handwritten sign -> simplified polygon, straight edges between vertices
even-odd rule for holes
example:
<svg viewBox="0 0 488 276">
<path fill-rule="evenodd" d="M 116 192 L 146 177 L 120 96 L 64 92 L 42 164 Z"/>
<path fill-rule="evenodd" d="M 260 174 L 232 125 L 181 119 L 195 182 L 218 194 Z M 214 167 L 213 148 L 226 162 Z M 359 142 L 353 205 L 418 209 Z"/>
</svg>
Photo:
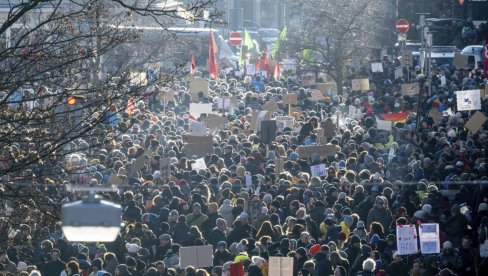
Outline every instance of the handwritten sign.
<svg viewBox="0 0 488 276">
<path fill-rule="evenodd" d="M 201 170 L 206 170 L 207 168 L 204 158 L 200 158 L 195 160 L 195 163 L 192 163 L 191 166 L 192 170 L 194 170 L 198 172 Z"/>
<path fill-rule="evenodd" d="M 395 75 L 395 79 L 398 79 L 403 77 L 403 72 L 402 68 L 397 68 L 399 69 L 395 69 L 394 73 Z"/>
<path fill-rule="evenodd" d="M 396 227 L 397 247 L 399 255 L 407 255 L 416 254 L 418 250 L 417 238 L 418 236 L 416 228 L 414 225 L 400 225 Z"/>
<path fill-rule="evenodd" d="M 419 83 L 410 83 L 406 84 L 402 84 L 401 86 L 401 89 L 402 95 L 406 96 L 410 96 L 419 94 L 420 90 Z"/>
<path fill-rule="evenodd" d="M 190 107 L 189 114 L 194 117 L 196 118 L 200 117 L 201 114 L 207 114 L 212 113 L 212 104 L 191 103 L 190 103 Z"/>
<path fill-rule="evenodd" d="M 216 129 L 220 129 L 224 127 L 224 125 L 228 124 L 229 122 L 229 120 L 227 118 L 220 116 L 216 114 L 208 114 L 207 119 L 207 127 L 212 130 Z"/>
<path fill-rule="evenodd" d="M 301 146 L 297 148 L 297 152 L 301 158 L 306 158 L 311 157 L 314 153 L 318 153 L 322 157 L 333 156 L 338 152 L 340 151 L 340 147 L 335 145 L 329 144 L 325 144 L 327 145 L 307 146 Z"/>
<path fill-rule="evenodd" d="M 457 107 L 458 111 L 477 110 L 481 109 L 480 90 L 466 90 L 464 91 L 456 91 L 455 94 L 456 92 Z"/>
<path fill-rule="evenodd" d="M 427 223 L 423 224 L 419 227 L 420 247 L 422 254 L 435 254 L 440 253 L 440 245 L 439 228 L 439 224 L 435 223 Z"/>
<path fill-rule="evenodd" d="M 295 118 L 292 116 L 275 116 L 277 128 L 281 130 L 288 127 L 289 128 L 293 128 L 295 123 Z"/>
<path fill-rule="evenodd" d="M 322 177 L 327 176 L 327 172 L 326 165 L 324 164 L 318 164 L 320 165 L 310 166 L 311 172 L 312 177 Z"/>
<path fill-rule="evenodd" d="M 382 63 L 373 63 L 371 64 L 372 72 L 378 72 L 382 73 L 383 71 L 383 67 Z"/>
<path fill-rule="evenodd" d="M 205 136 L 207 131 L 206 126 L 204 122 L 194 121 L 190 121 L 190 123 L 191 135 L 198 136 Z"/>
<path fill-rule="evenodd" d="M 461 54 L 459 53 L 455 53 L 453 62 L 453 66 L 463 69 L 468 67 L 468 62 L 469 57 L 466 55 Z"/>
<path fill-rule="evenodd" d="M 368 91 L 370 88 L 369 83 L 369 79 L 354 79 L 351 81 L 352 85 L 352 90 L 355 91 Z"/>
<path fill-rule="evenodd" d="M 283 103 L 286 104 L 296 104 L 298 103 L 297 96 L 296 94 L 284 94 L 283 97 Z"/>
</svg>

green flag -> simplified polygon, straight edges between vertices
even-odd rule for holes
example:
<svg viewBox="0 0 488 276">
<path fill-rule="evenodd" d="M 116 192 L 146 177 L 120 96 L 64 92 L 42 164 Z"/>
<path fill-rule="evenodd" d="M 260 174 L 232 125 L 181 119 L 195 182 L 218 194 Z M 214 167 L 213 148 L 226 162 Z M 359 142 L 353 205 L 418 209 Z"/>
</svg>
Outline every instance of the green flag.
<svg viewBox="0 0 488 276">
<path fill-rule="evenodd" d="M 304 62 L 308 65 L 312 62 L 313 62 L 312 49 L 308 48 L 305 48 L 302 52 L 302 57 Z M 308 34 L 306 34 L 304 38 L 305 45 L 310 45 L 310 40 L 308 36 Z"/>
<path fill-rule="evenodd" d="M 244 60 L 247 58 L 245 56 L 249 51 L 250 50 L 254 48 L 254 45 L 251 37 L 246 28 L 244 31 L 244 35 L 243 40 L 241 44 L 240 53 L 240 58 L 239 62 L 240 64 L 244 64 Z"/>
<path fill-rule="evenodd" d="M 284 41 L 285 41 L 287 34 L 287 26 L 285 26 L 275 44 L 272 50 L 271 51 L 271 55 L 273 59 L 274 59 L 278 52 L 280 47 L 280 43 Z"/>
</svg>

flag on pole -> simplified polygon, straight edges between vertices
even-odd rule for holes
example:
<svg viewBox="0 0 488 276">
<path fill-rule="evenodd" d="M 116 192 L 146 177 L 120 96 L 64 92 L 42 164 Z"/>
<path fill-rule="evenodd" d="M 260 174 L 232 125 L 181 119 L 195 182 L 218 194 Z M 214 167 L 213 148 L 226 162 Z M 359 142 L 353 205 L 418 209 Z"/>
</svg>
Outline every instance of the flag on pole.
<svg viewBox="0 0 488 276">
<path fill-rule="evenodd" d="M 276 42 L 272 50 L 271 51 L 271 56 L 274 60 L 279 50 L 280 46 L 281 43 L 286 40 L 287 34 L 287 26 L 285 26 Z"/>
<path fill-rule="evenodd" d="M 216 54 L 217 56 L 217 49 L 215 40 L 212 31 L 210 31 L 209 34 L 209 49 L 208 68 L 210 78 L 216 79 L 218 76 L 218 68 Z"/>
<path fill-rule="evenodd" d="M 405 111 L 397 113 L 379 114 L 380 115 L 378 116 L 384 120 L 393 122 L 394 124 L 397 123 L 405 123 L 409 115 L 409 111 Z"/>
<path fill-rule="evenodd" d="M 279 63 L 276 63 L 275 66 L 273 76 L 274 80 L 277 81 L 281 78 L 281 69 Z"/>
<path fill-rule="evenodd" d="M 196 64 L 194 55 L 192 52 L 191 59 L 191 75 L 194 75 L 196 72 Z"/>
<path fill-rule="evenodd" d="M 130 95 L 128 98 L 127 108 L 126 106 L 125 112 L 130 116 L 134 113 L 135 107 L 135 103 L 132 97 Z"/>
<path fill-rule="evenodd" d="M 244 64 L 244 60 L 247 58 L 246 55 L 248 52 L 250 50 L 254 48 L 254 45 L 251 37 L 246 28 L 244 31 L 244 35 L 243 40 L 241 44 L 240 51 L 240 61 L 239 59 L 240 64 Z"/>
</svg>

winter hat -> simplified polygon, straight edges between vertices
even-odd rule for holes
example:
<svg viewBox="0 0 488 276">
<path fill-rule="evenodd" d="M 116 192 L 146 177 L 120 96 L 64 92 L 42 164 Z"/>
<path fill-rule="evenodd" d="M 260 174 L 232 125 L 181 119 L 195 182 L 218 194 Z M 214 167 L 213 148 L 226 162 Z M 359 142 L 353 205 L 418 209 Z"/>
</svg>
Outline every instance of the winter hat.
<svg viewBox="0 0 488 276">
<path fill-rule="evenodd" d="M 427 213 L 430 214 L 431 210 L 432 210 L 432 206 L 430 204 L 426 204 L 422 206 L 422 210 Z"/>
<path fill-rule="evenodd" d="M 352 216 L 348 215 L 344 217 L 344 222 L 347 223 L 353 223 L 354 220 Z"/>
<path fill-rule="evenodd" d="M 311 246 L 309 250 L 309 254 L 311 255 L 315 254 L 320 251 L 321 244 L 320 246 L 320 244 L 316 244 L 312 246 Z"/>
<path fill-rule="evenodd" d="M 265 260 L 265 259 L 258 256 L 253 256 L 251 259 L 254 264 L 258 266 L 259 266 L 259 264 L 267 262 Z"/>
<path fill-rule="evenodd" d="M 446 249 L 451 249 L 453 248 L 453 244 L 449 241 L 445 241 L 443 244 L 443 248 Z"/>
<path fill-rule="evenodd" d="M 360 243 L 361 241 L 359 237 L 355 235 L 350 238 L 350 242 L 351 244 Z"/>
<path fill-rule="evenodd" d="M 338 194 L 338 199 L 345 199 L 346 197 L 346 193 L 342 192 Z"/>
<path fill-rule="evenodd" d="M 264 194 L 263 201 L 266 202 L 272 202 L 273 199 L 271 194 L 266 194 L 265 196 Z"/>
<path fill-rule="evenodd" d="M 224 247 L 222 248 L 227 248 L 227 243 L 225 241 L 221 241 L 217 243 L 217 248 Z"/>
<path fill-rule="evenodd" d="M 162 234 L 159 238 L 159 240 L 169 240 L 167 241 L 171 240 L 171 236 L 168 234 Z"/>
<path fill-rule="evenodd" d="M 214 202 L 208 204 L 208 209 L 211 209 L 217 211 L 218 209 L 218 204 Z"/>
<path fill-rule="evenodd" d="M 243 212 L 239 215 L 239 219 L 242 219 L 240 220 L 245 219 L 249 219 L 249 214 L 248 216 L 247 212 Z"/>
<path fill-rule="evenodd" d="M 379 243 L 380 239 L 379 235 L 378 234 L 374 234 L 371 239 L 371 244 L 375 244 Z"/>
<path fill-rule="evenodd" d="M 372 251 L 372 248 L 370 246 L 366 245 L 362 245 L 361 247 L 361 251 L 363 256 L 369 255 Z"/>
<path fill-rule="evenodd" d="M 245 245 L 241 243 L 238 243 L 236 247 L 236 251 L 240 253 L 245 251 Z"/>
<path fill-rule="evenodd" d="M 129 254 L 130 253 L 137 253 L 141 248 L 136 244 L 134 244 L 126 243 L 126 248 Z"/>
<path fill-rule="evenodd" d="M 357 224 L 357 229 L 364 229 L 365 227 L 365 223 L 362 221 L 358 221 Z"/>
<path fill-rule="evenodd" d="M 488 204 L 486 203 L 480 203 L 479 205 L 478 212 L 481 211 L 488 211 Z"/>
<path fill-rule="evenodd" d="M 19 262 L 17 266 L 17 271 L 21 272 L 22 271 L 27 271 L 28 267 L 28 265 L 24 262 Z"/>
<path fill-rule="evenodd" d="M 307 252 L 305 248 L 301 247 L 297 249 L 296 248 L 296 253 L 300 254 L 302 256 L 307 256 Z"/>
</svg>

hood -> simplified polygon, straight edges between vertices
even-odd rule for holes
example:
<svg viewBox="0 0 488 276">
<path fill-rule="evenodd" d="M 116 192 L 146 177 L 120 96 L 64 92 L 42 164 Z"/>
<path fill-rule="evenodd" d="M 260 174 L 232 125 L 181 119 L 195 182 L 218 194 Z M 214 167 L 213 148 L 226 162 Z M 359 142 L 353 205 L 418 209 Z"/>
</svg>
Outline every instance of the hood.
<svg viewBox="0 0 488 276">
<path fill-rule="evenodd" d="M 233 207 L 231 205 L 227 204 L 223 204 L 218 210 L 218 211 L 220 214 L 224 214 L 231 213 L 233 209 Z"/>
</svg>

